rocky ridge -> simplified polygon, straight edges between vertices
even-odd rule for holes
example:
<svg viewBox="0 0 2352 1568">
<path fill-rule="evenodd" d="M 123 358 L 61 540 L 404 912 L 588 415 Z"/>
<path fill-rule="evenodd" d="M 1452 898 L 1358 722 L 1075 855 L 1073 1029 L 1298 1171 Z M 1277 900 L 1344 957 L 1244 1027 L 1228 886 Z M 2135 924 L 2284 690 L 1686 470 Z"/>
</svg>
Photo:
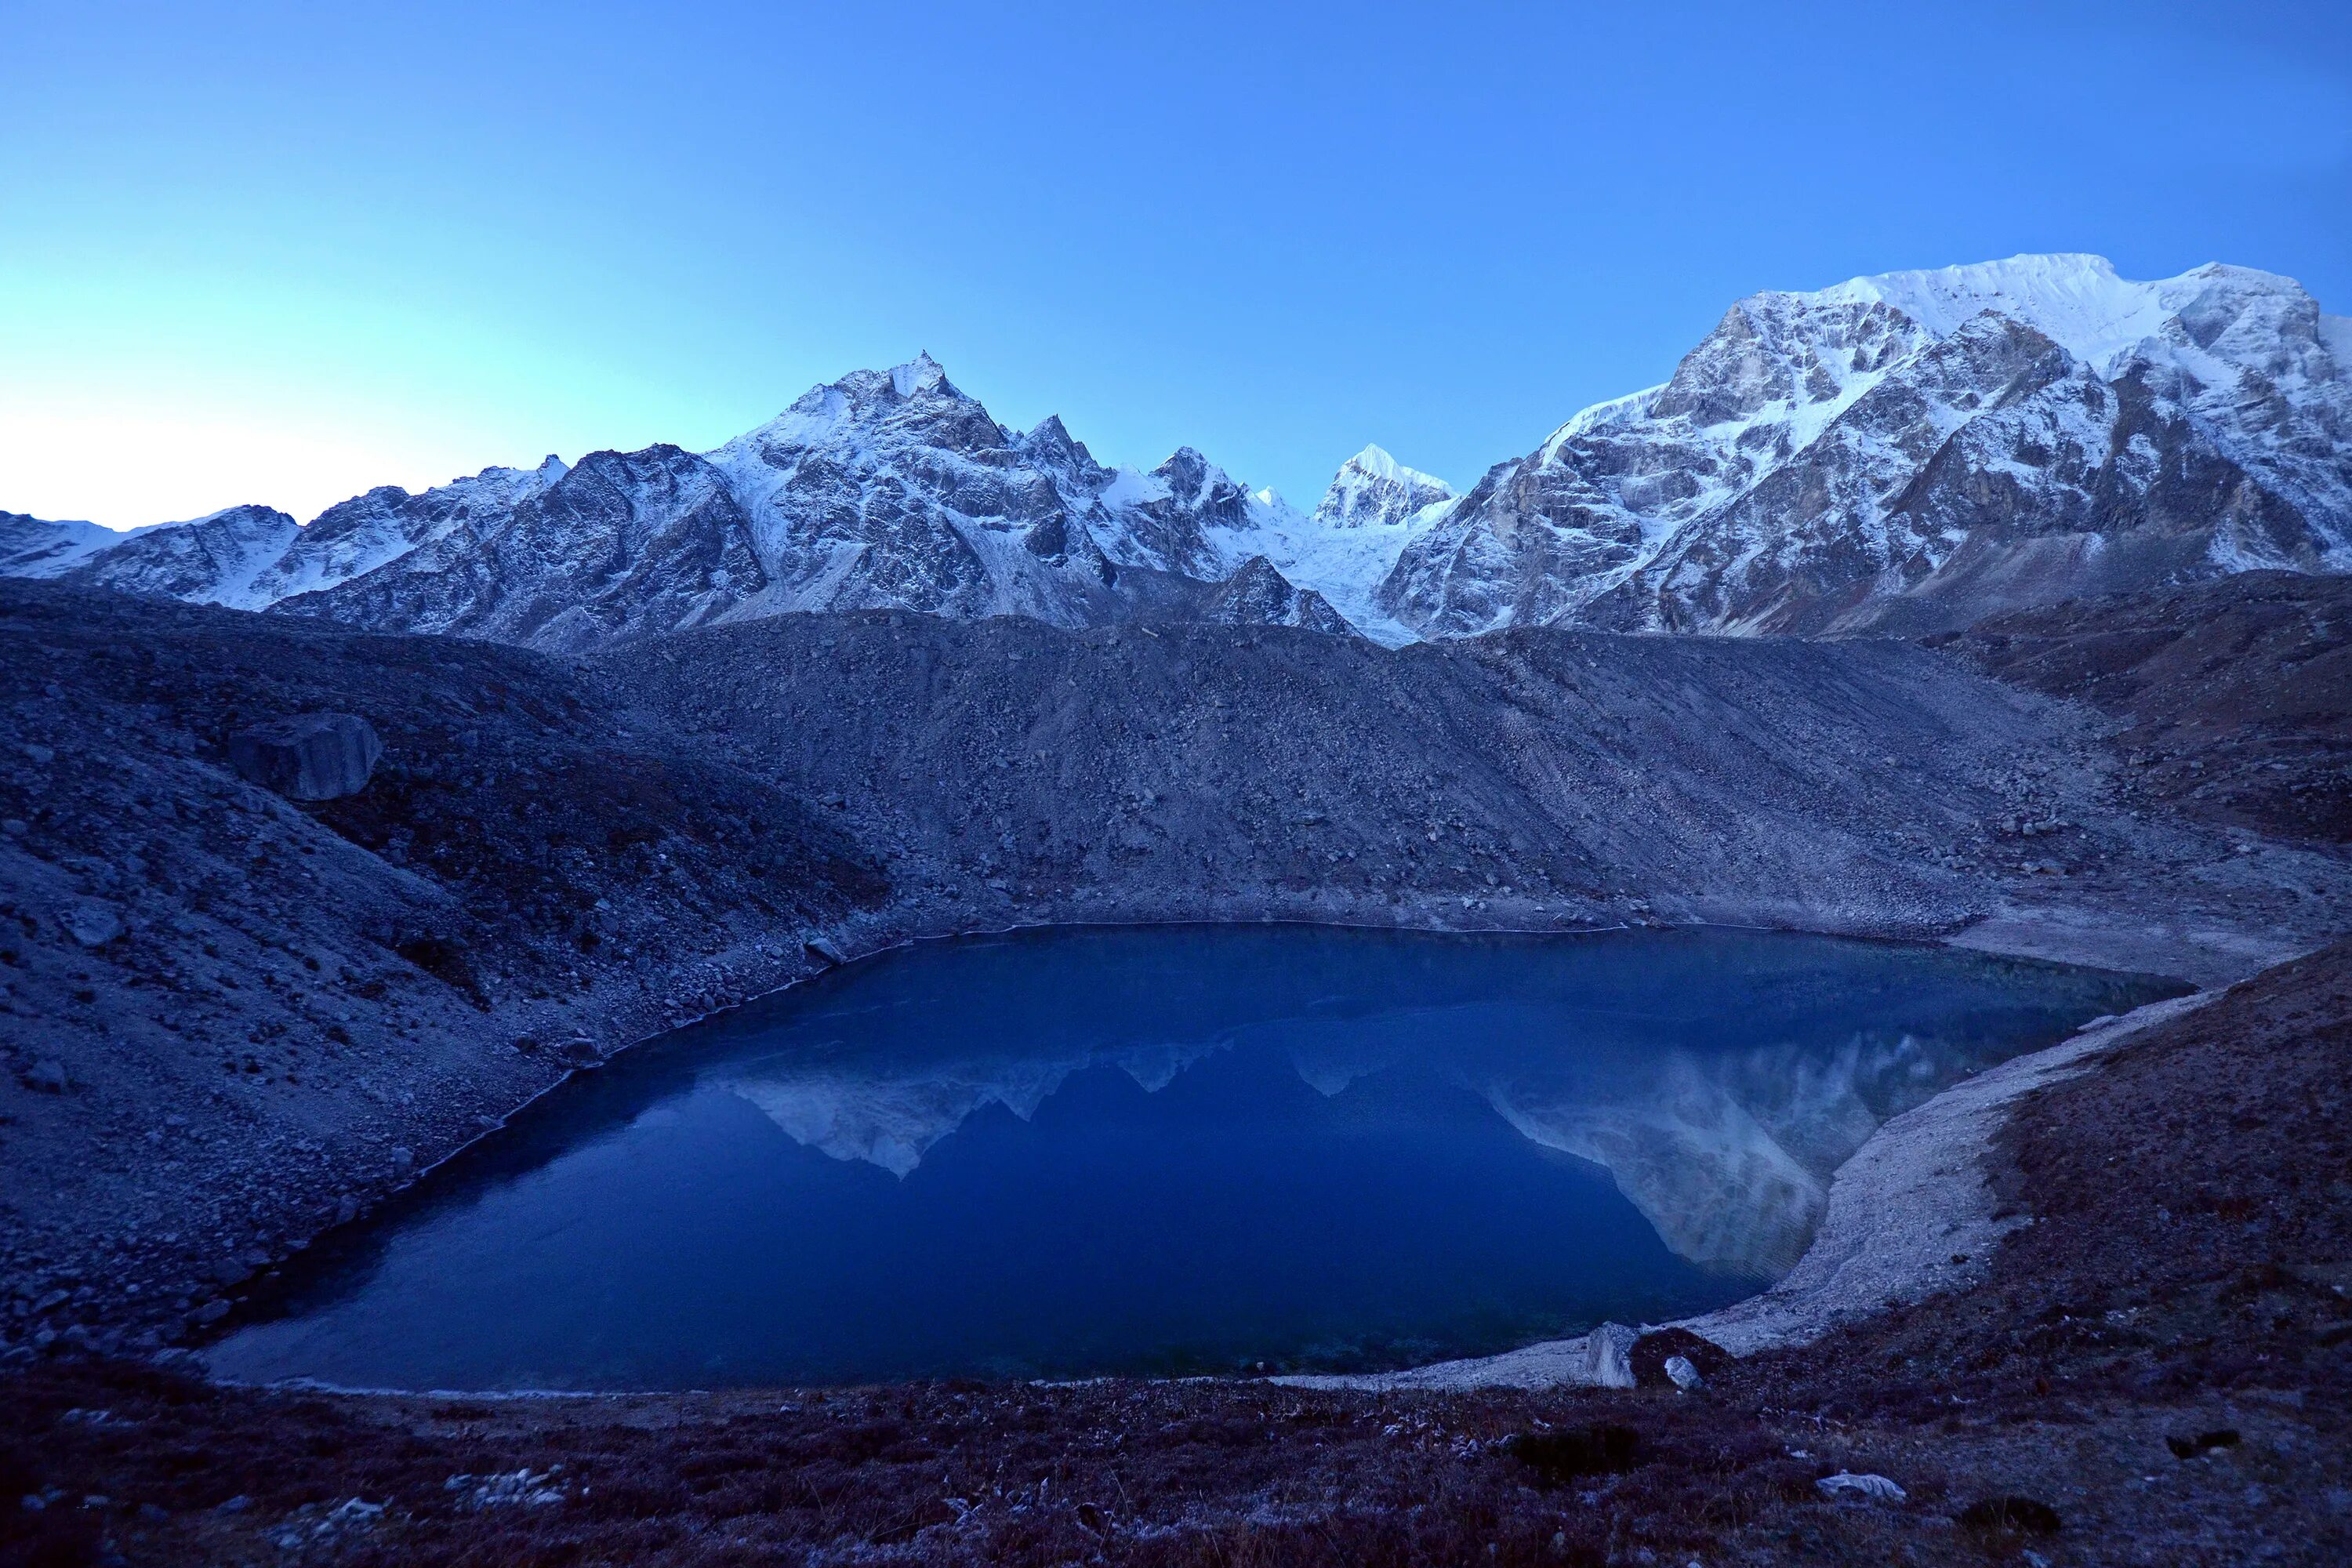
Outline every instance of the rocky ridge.
<svg viewBox="0 0 2352 1568">
<path fill-rule="evenodd" d="M 591 647 L 625 637 L 792 612 L 901 607 L 962 620 L 1013 613 L 1067 626 L 1180 615 L 1209 605 L 1229 619 L 1265 605 L 1284 623 L 1346 632 L 1345 619 L 1320 599 L 1305 608 L 1290 584 L 1265 581 L 1282 545 L 1263 526 L 1296 519 L 1275 497 L 1254 495 L 1190 447 L 1149 472 L 1103 467 L 1053 417 L 1026 433 L 1003 427 L 926 355 L 887 372 L 860 372 L 805 395 L 777 418 L 706 455 L 662 444 L 635 452 L 595 451 L 569 466 L 552 456 L 535 469 L 492 468 L 416 495 L 383 486 L 330 509 L 308 525 L 254 506 L 127 536 L 11 515 L 0 535 L 0 571 L 189 601 L 310 616 L 378 630 L 461 635 L 562 650 Z"/>
</svg>

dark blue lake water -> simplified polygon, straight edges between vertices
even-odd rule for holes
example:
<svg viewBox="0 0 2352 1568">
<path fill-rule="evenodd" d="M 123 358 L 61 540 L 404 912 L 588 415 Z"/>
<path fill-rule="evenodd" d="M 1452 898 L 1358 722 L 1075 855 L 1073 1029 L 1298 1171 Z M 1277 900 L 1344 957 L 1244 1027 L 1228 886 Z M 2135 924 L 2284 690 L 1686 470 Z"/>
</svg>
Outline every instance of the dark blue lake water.
<svg viewBox="0 0 2352 1568">
<path fill-rule="evenodd" d="M 209 1356 L 222 1375 L 414 1388 L 667 1387 L 908 1378 L 1380 1368 L 1491 1351 L 1591 1326 L 1689 1314 L 1748 1294 L 1795 1262 L 1822 1212 L 1830 1173 L 1882 1121 L 1967 1074 L 2174 989 L 2156 981 L 1925 947 L 1729 931 L 1477 938 L 1268 926 L 1066 930 L 917 945 L 649 1043 L 548 1095 L 503 1133 L 436 1171 L 356 1235 L 322 1245 Z"/>
</svg>

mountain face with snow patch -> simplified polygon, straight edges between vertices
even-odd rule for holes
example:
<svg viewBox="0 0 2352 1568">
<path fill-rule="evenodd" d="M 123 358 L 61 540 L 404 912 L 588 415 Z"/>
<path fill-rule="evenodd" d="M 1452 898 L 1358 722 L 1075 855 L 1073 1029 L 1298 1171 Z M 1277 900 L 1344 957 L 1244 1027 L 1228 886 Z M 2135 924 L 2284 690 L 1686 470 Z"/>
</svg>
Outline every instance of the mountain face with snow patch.
<svg viewBox="0 0 2352 1568">
<path fill-rule="evenodd" d="M 1210 537 L 1223 556 L 1262 558 L 1363 634 L 1391 646 L 1414 640 L 1417 634 L 1377 602 L 1376 592 L 1409 545 L 1442 517 L 1454 492 L 1444 481 L 1399 464 L 1378 446 L 1369 446 L 1342 465 L 1312 514 L 1300 513 L 1270 489 L 1257 492 L 1247 516 Z"/>
<path fill-rule="evenodd" d="M 1019 613 L 1066 626 L 1095 624 L 1184 600 L 1183 584 L 1223 577 L 1236 562 L 1207 542 L 1205 526 L 1247 524 L 1248 495 L 1189 448 L 1149 474 L 1102 468 L 1054 418 L 1025 433 L 1003 428 L 927 357 L 887 372 L 860 372 L 808 393 L 776 419 L 706 455 L 662 446 L 634 453 L 598 452 L 360 574 L 280 602 L 283 608 L 377 627 L 474 635 L 548 647 L 583 647 L 627 635 L 795 611 L 896 607 L 960 618 Z"/>
<path fill-rule="evenodd" d="M 1339 636 L 1356 636 L 1356 628 L 1318 592 L 1296 586 L 1263 555 L 1251 557 L 1216 589 L 1196 617 L 1210 624 L 1287 626 Z"/>
<path fill-rule="evenodd" d="M 1580 413 L 1528 458 L 1498 465 L 1406 550 L 1373 595 L 1381 609 L 1423 636 L 1464 636 L 1506 625 L 1561 621 L 1637 630 L 1913 634 L 1958 627 L 1996 610 L 2257 567 L 2352 571 L 2352 322 L 2324 315 L 2298 284 L 2269 274 L 2214 265 L 2156 283 L 2126 282 L 2097 257 L 2052 256 L 1853 280 L 1813 294 L 1762 293 L 1737 303 L 1664 385 Z"/>
<path fill-rule="evenodd" d="M 26 514 L 0 511 L 0 576 L 52 577 L 59 575 L 93 554 L 123 542 L 129 536 L 90 522 L 44 520 Z"/>
<path fill-rule="evenodd" d="M 254 584 L 255 607 L 348 582 L 416 550 L 479 524 L 482 531 L 495 531 L 499 519 L 561 479 L 568 469 L 552 454 L 535 470 L 493 468 L 414 496 L 397 486 L 382 486 L 330 508 L 306 526 L 287 551 Z"/>
<path fill-rule="evenodd" d="M 254 582 L 292 544 L 301 531 L 292 516 L 261 505 L 239 505 L 189 521 L 140 530 L 116 537 L 118 542 L 85 554 L 56 574 L 60 580 L 146 595 L 241 607 L 252 605 Z"/>
</svg>

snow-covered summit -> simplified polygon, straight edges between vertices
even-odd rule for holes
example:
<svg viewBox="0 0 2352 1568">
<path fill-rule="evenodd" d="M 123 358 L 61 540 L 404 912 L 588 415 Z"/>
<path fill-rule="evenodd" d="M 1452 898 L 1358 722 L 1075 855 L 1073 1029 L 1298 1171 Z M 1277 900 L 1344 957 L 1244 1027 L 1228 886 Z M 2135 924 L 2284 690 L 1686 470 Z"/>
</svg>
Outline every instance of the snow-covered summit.
<svg viewBox="0 0 2352 1568">
<path fill-rule="evenodd" d="M 1883 301 L 1938 339 L 1950 336 L 1970 319 L 1990 310 L 2035 328 L 2081 358 L 2103 368 L 2113 356 L 2157 331 L 2164 317 L 2163 285 L 2126 281 L 2105 257 L 2080 254 L 2021 255 L 2003 260 L 1933 269 L 1906 270 L 1854 279 L 1811 295 L 1795 296 L 1828 305 Z"/>
<path fill-rule="evenodd" d="M 915 360 L 893 367 L 889 374 L 894 390 L 899 397 L 912 396 L 916 392 L 939 387 L 947 381 L 944 370 L 927 352 L 919 352 Z"/>
<path fill-rule="evenodd" d="M 265 506 L 247 504 L 226 508 L 200 518 L 129 531 L 81 559 L 58 576 L 137 594 L 248 608 L 257 601 L 253 584 L 284 552 L 301 531 L 292 517 Z"/>
<path fill-rule="evenodd" d="M 60 575 L 96 553 L 122 542 L 129 535 L 87 521 L 46 520 L 21 513 L 0 511 L 0 575 L 47 577 Z"/>
<path fill-rule="evenodd" d="M 478 636 L 552 647 L 585 647 L 617 637 L 803 610 L 899 608 L 962 618 L 1016 613 L 1070 626 L 1214 607 L 1222 617 L 1262 616 L 1323 628 L 1319 599 L 1259 569 L 1221 595 L 1264 549 L 1262 524 L 1292 513 L 1262 501 L 1200 451 L 1185 446 L 1151 470 L 1104 467 L 1052 416 L 1024 433 L 1001 425 L 927 353 L 886 371 L 859 370 L 806 392 L 777 416 L 703 455 L 664 445 L 632 453 L 601 452 L 527 473 L 498 468 L 415 498 L 391 487 L 356 498 L 318 519 L 262 584 L 274 605 L 372 626 Z"/>
<path fill-rule="evenodd" d="M 1378 445 L 1368 445 L 1341 466 L 1313 512 L 1315 521 L 1328 527 L 1345 528 L 1398 524 L 1423 508 L 1453 500 L 1454 492 L 1444 480 L 1400 464 Z"/>
</svg>

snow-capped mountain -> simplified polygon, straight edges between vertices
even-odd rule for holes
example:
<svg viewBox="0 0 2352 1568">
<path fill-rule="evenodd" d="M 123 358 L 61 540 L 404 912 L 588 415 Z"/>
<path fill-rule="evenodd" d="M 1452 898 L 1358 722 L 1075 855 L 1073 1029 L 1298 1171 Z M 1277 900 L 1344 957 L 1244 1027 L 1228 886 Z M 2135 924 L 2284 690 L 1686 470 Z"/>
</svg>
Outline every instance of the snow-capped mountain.
<svg viewBox="0 0 2352 1568">
<path fill-rule="evenodd" d="M 1361 632 L 1388 644 L 1554 620 L 1633 630 L 1915 634 L 1954 628 L 1998 610 L 2262 566 L 2352 572 L 2352 330 L 2286 278 L 2216 265 L 2156 282 L 2127 282 L 2095 256 L 2031 256 L 1974 266 L 1860 279 L 1811 293 L 1760 292 L 1736 304 L 1664 384 L 1584 409 L 1526 458 L 1495 466 L 1464 496 L 1370 446 L 1344 463 L 1310 515 L 1248 488 L 1189 447 L 1149 471 L 1103 466 L 1054 417 L 1025 432 L 1002 426 L 928 356 L 813 389 L 775 419 L 704 455 L 666 446 L 483 472 L 416 495 L 385 486 L 333 507 L 306 526 L 261 506 L 124 534 L 0 513 L 0 569 L 395 630 L 459 633 L 555 647 L 797 610 L 903 608 L 962 619 L 1016 613 L 1064 626 L 1207 615 Z"/>
<path fill-rule="evenodd" d="M 1376 592 L 1407 547 L 1442 516 L 1454 493 L 1444 481 L 1398 464 L 1378 446 L 1369 446 L 1342 465 L 1312 514 L 1301 513 L 1269 489 L 1255 493 L 1249 514 L 1235 525 L 1210 534 L 1212 542 L 1223 557 L 1262 557 L 1301 590 L 1311 591 L 1358 631 L 1390 646 L 1414 640 L 1417 634 L 1376 601 Z"/>
<path fill-rule="evenodd" d="M 2095 256 L 2032 256 L 1975 266 L 1858 279 L 1815 293 L 1760 293 L 1737 303 L 1664 384 L 1580 412 L 1528 457 L 1497 466 L 1406 549 L 1375 595 L 1379 607 L 1424 636 L 1465 635 L 1506 625 L 1563 620 L 1633 629 L 1912 633 L 1958 626 L 1996 609 L 2263 566 L 2352 571 L 2352 322 L 2327 315 L 2290 279 L 2215 265 L 2154 283 L 2128 282 Z"/>
<path fill-rule="evenodd" d="M 1424 509 L 1454 500 L 1454 491 L 1442 479 L 1399 464 L 1378 445 L 1369 445 L 1341 466 L 1312 515 L 1316 522 L 1333 529 L 1395 525 Z"/>
<path fill-rule="evenodd" d="M 39 572 L 147 594 L 319 616 L 380 629 L 449 633 L 571 649 L 631 635 L 792 611 L 898 607 L 965 619 L 1012 612 L 1070 626 L 1156 616 L 1264 621 L 1337 632 L 1352 630 L 1326 600 L 1288 582 L 1266 557 L 1285 552 L 1278 528 L 1297 517 L 1273 497 L 1258 497 L 1189 447 L 1149 472 L 1100 466 L 1055 417 L 1024 433 L 1001 426 L 927 355 L 887 372 L 860 372 L 809 392 L 777 418 L 706 455 L 669 447 L 591 454 L 569 468 L 552 456 L 534 470 L 496 468 L 417 495 L 384 486 L 331 508 L 307 526 L 255 507 L 131 535 L 23 518 L 0 523 L 0 569 Z"/>
<path fill-rule="evenodd" d="M 1176 579 L 1220 579 L 1234 563 L 1205 542 L 1204 521 L 1245 521 L 1247 493 L 1188 448 L 1150 474 L 1104 468 L 1053 418 L 1026 433 L 1003 428 L 926 356 L 887 372 L 859 372 L 804 395 L 779 417 L 703 456 L 663 445 L 635 453 L 594 452 L 569 469 L 541 468 L 545 483 L 515 482 L 512 497 L 470 511 L 431 495 L 438 531 L 371 569 L 280 602 L 284 608 L 370 626 L 475 635 L 553 647 L 582 647 L 622 636 L 792 611 L 898 607 L 965 619 L 1013 612 L 1071 626 L 1122 618 L 1182 595 Z"/>
<path fill-rule="evenodd" d="M 382 486 L 331 507 L 306 526 L 282 555 L 255 583 L 251 595 L 257 606 L 347 582 L 478 522 L 495 530 L 499 520 L 526 500 L 541 494 L 568 471 L 562 460 L 551 454 L 534 470 L 494 467 L 415 496 L 396 486 Z"/>
</svg>

